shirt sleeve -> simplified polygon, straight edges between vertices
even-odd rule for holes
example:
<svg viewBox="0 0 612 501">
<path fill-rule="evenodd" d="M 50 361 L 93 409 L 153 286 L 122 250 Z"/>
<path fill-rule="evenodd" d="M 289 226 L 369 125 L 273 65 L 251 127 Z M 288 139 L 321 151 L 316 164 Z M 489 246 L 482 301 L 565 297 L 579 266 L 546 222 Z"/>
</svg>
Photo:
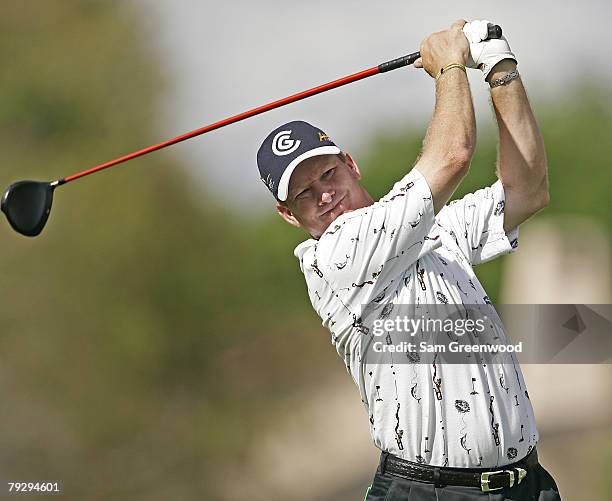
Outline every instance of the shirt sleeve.
<svg viewBox="0 0 612 501">
<path fill-rule="evenodd" d="M 319 240 L 315 253 L 315 272 L 342 296 L 350 295 L 356 300 L 356 295 L 363 300 L 406 270 L 436 238 L 428 235 L 435 224 L 432 194 L 426 180 L 418 170 L 412 169 L 403 179 L 396 183 L 390 192 L 373 205 L 345 214 L 332 223 Z"/>
<path fill-rule="evenodd" d="M 506 234 L 503 227 L 504 223 L 505 195 L 502 183 L 499 179 L 492 186 L 481 189 L 462 198 L 449 203 L 439 212 L 436 218 L 437 223 L 452 236 L 460 249 L 473 266 L 493 259 L 501 255 L 513 252 L 518 246 L 518 226 Z"/>
</svg>

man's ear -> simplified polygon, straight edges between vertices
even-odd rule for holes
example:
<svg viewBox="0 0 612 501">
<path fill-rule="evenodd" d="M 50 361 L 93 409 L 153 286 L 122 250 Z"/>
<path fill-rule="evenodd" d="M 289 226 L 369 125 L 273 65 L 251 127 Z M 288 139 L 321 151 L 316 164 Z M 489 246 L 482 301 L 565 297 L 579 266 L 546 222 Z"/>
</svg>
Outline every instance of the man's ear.
<svg viewBox="0 0 612 501">
<path fill-rule="evenodd" d="M 349 153 L 345 152 L 346 163 L 353 176 L 358 180 L 362 179 L 361 178 L 361 174 L 359 169 L 356 163 L 352 157 Z"/>
<path fill-rule="evenodd" d="M 301 227 L 301 225 L 292 212 L 289 207 L 277 201 L 276 204 L 276 209 L 279 215 L 286 221 L 290 224 L 297 227 Z"/>
</svg>

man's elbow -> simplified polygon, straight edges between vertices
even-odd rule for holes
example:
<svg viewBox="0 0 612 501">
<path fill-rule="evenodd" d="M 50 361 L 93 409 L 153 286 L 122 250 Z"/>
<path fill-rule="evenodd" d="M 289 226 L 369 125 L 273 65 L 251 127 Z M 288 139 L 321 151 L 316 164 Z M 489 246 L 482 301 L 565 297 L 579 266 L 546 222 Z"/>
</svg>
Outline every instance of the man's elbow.
<svg viewBox="0 0 612 501">
<path fill-rule="evenodd" d="M 547 188 L 546 190 L 537 195 L 535 199 L 535 203 L 537 207 L 537 210 L 540 210 L 544 208 L 549 205 L 550 201 L 550 194 Z"/>
<path fill-rule="evenodd" d="M 548 177 L 545 175 L 538 189 L 533 198 L 534 202 L 536 205 L 538 210 L 542 209 L 549 205 L 550 201 L 550 193 L 549 188 Z"/>
<path fill-rule="evenodd" d="M 466 146 L 451 148 L 448 153 L 446 161 L 449 168 L 457 172 L 458 175 L 464 176 L 468 174 L 473 154 L 474 153 L 473 148 Z"/>
</svg>

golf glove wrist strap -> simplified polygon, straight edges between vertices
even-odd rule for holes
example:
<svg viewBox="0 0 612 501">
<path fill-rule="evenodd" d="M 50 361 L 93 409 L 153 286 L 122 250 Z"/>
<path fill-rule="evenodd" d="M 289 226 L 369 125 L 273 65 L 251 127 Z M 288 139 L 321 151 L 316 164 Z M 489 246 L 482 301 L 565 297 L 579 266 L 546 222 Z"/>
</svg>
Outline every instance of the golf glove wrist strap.
<svg viewBox="0 0 612 501">
<path fill-rule="evenodd" d="M 490 82 L 489 81 L 489 85 L 491 89 L 499 86 L 505 85 L 511 81 L 519 77 L 520 75 L 517 69 L 514 69 L 514 70 L 508 73 L 502 77 L 497 79 Z"/>
<path fill-rule="evenodd" d="M 454 68 L 458 68 L 467 73 L 466 71 L 466 67 L 462 64 L 457 63 L 453 63 L 443 67 L 438 73 L 435 78 L 436 82 L 440 77 L 441 75 Z"/>
</svg>

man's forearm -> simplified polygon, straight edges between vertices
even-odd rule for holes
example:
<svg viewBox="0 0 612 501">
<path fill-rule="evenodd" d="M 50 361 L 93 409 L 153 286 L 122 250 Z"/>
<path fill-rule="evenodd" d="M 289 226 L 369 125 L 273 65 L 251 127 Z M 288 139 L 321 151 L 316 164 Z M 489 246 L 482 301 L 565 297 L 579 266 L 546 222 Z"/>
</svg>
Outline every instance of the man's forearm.
<svg viewBox="0 0 612 501">
<path fill-rule="evenodd" d="M 468 80 L 466 74 L 459 69 L 453 69 L 441 76 L 436 83 L 436 100 L 434 113 L 424 141 L 423 156 L 429 156 L 442 162 L 458 159 L 470 161 L 475 148 L 476 138 L 476 126 L 471 93 Z"/>
<path fill-rule="evenodd" d="M 492 100 L 498 124 L 499 134 L 498 175 L 506 190 L 511 190 L 522 194 L 525 200 L 531 200 L 536 208 L 546 205 L 548 201 L 548 184 L 546 155 L 543 140 L 537 123 L 527 97 L 522 81 L 520 77 L 504 85 L 491 89 Z M 487 79 L 494 80 L 509 73 L 516 68 L 516 63 L 511 60 L 504 60 L 496 66 Z"/>
<path fill-rule="evenodd" d="M 426 135 L 422 154 L 417 163 L 416 167 L 426 178 L 434 195 L 434 210 L 437 214 L 450 198 L 463 178 L 467 174 L 476 142 L 476 128 L 472 98 L 466 74 L 456 67 L 440 77 L 436 84 L 436 101 L 434 114 Z"/>
</svg>

